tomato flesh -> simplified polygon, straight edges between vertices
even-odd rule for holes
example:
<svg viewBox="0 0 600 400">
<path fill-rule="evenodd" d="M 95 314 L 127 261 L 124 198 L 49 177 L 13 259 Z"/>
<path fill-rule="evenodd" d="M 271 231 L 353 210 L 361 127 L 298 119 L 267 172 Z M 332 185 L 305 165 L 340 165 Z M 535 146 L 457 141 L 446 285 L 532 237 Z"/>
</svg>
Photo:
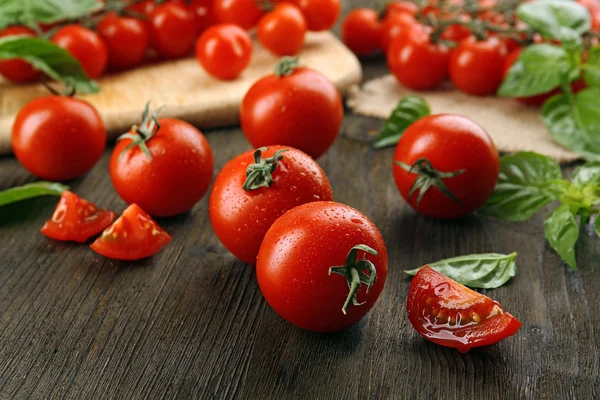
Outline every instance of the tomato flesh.
<svg viewBox="0 0 600 400">
<path fill-rule="evenodd" d="M 407 301 L 408 318 L 416 331 L 428 340 L 443 346 L 455 348 L 462 352 L 466 352 L 472 348 L 490 345 L 498 342 L 516 333 L 522 325 L 520 321 L 504 310 L 499 303 L 452 280 L 437 272 L 429 266 L 424 266 L 412 280 Z"/>
<path fill-rule="evenodd" d="M 72 241 L 83 243 L 89 238 L 99 233 L 113 222 L 116 216 L 114 212 L 100 209 L 94 204 L 84 199 L 69 191 L 64 191 L 54 212 L 52 218 L 45 223 L 41 230 L 43 234 L 55 240 Z"/>
<path fill-rule="evenodd" d="M 172 241 L 172 237 L 165 231 L 145 212 L 135 204 L 131 204 L 123 213 L 112 225 L 105 229 L 101 236 L 90 246 L 94 251 L 104 256 L 115 259 L 124 260 L 136 260 L 148 257 L 157 253 Z"/>
</svg>

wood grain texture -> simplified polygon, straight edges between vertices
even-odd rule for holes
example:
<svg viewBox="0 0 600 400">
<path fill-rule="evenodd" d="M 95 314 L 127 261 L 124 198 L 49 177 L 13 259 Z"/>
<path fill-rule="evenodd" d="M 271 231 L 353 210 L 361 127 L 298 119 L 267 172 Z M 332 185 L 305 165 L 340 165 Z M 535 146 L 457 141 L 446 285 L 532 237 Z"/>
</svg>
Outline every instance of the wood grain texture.
<svg viewBox="0 0 600 400">
<path fill-rule="evenodd" d="M 580 271 L 572 271 L 565 267 L 543 239 L 543 220 L 548 208 L 527 222 L 513 223 L 474 215 L 457 221 L 440 221 L 417 215 L 400 199 L 390 174 L 393 148 L 375 152 L 368 145 L 368 132 L 381 126 L 381 121 L 347 114 L 342 133 L 332 149 L 319 161 L 332 182 L 335 199 L 363 211 L 380 228 L 389 249 L 390 268 L 386 287 L 378 303 L 363 321 L 351 328 L 335 334 L 314 334 L 295 328 L 278 317 L 265 302 L 256 283 L 254 269 L 235 259 L 218 241 L 208 220 L 207 197 L 185 215 L 158 220 L 173 236 L 173 242 L 155 257 L 137 262 L 115 262 L 96 255 L 86 246 L 49 240 L 37 232 L 56 206 L 54 198 L 40 198 L 0 209 L 0 399 L 153 399 L 157 398 L 324 399 L 593 399 L 599 396 L 600 300 L 600 239 L 583 234 L 577 248 Z M 453 255 L 489 252 L 519 252 L 517 275 L 506 287 L 482 292 L 499 301 L 523 322 L 523 328 L 514 336 L 497 345 L 463 354 L 430 343 L 418 336 L 406 318 L 405 301 L 410 280 L 401 271 Z M 83 197 L 119 212 L 127 206 L 114 193 L 107 172 L 108 152 L 89 174 L 71 183 L 72 189 Z M 234 156 L 250 148 L 238 128 L 207 131 L 207 137 L 215 152 L 215 172 Z M 35 180 L 11 157 L 0 158 L 0 190 Z M 367 79 L 386 73 L 381 58 L 362 62 Z M 345 7 L 356 6 L 361 1 L 349 1 Z"/>
</svg>

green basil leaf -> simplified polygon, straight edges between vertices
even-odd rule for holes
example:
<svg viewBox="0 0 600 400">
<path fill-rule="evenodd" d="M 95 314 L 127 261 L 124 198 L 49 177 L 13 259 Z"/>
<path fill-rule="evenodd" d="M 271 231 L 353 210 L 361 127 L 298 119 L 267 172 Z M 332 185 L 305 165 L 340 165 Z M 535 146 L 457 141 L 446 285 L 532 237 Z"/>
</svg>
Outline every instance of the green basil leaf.
<svg viewBox="0 0 600 400">
<path fill-rule="evenodd" d="M 560 27 L 572 29 L 580 35 L 589 30 L 591 25 L 591 19 L 589 13 L 585 7 L 574 1 L 556 0 L 539 0 L 533 2 L 523 3 L 517 9 L 517 14 L 522 21 L 526 23 L 535 31 L 539 32 L 546 37 L 556 39 L 560 39 Z"/>
<path fill-rule="evenodd" d="M 0 39 L 0 59 L 10 59 L 19 58 L 25 60 L 30 63 L 36 68 L 42 71 L 56 81 L 60 81 L 73 88 L 76 92 L 81 94 L 98 92 L 99 88 L 96 82 L 89 79 L 78 61 L 73 58 L 67 51 L 59 47 L 48 41 L 38 38 L 23 36 L 13 36 Z"/>
<path fill-rule="evenodd" d="M 548 157 L 532 152 L 522 152 L 512 155 L 507 155 L 501 158 L 499 178 L 493 193 L 481 210 L 483 213 L 505 219 L 515 221 L 525 220 L 529 218 L 545 205 L 552 201 L 556 200 L 569 183 L 562 179 L 562 174 L 559 164 Z"/>
<path fill-rule="evenodd" d="M 600 46 L 596 46 L 589 50 L 588 55 L 587 61 L 583 66 L 583 73 L 585 81 L 589 86 L 593 86 L 600 87 Z"/>
<path fill-rule="evenodd" d="M 571 67 L 565 50 L 557 46 L 546 44 L 537 44 L 525 48 L 517 60 L 510 69 L 498 91 L 498 95 L 509 97 L 525 97 L 548 92 L 554 89 L 560 85 L 563 79 L 570 71 Z"/>
<path fill-rule="evenodd" d="M 34 183 L 28 184 L 18 187 L 16 187 L 0 192 L 0 206 L 1 206 L 35 197 L 50 195 L 59 196 L 69 187 L 61 184 L 50 182 L 36 182 Z"/>
<path fill-rule="evenodd" d="M 596 161 L 597 162 L 590 162 L 576 168 L 573 174 L 571 179 L 574 184 L 582 188 L 590 184 L 600 186 L 600 162 Z"/>
<path fill-rule="evenodd" d="M 600 215 L 597 215 L 595 220 L 594 223 L 594 229 L 597 235 L 600 236 Z"/>
<path fill-rule="evenodd" d="M 500 287 L 516 274 L 516 265 L 515 260 L 518 253 L 514 253 L 507 255 L 491 253 L 489 254 L 476 254 L 456 257 L 439 261 L 428 265 L 438 272 L 468 287 L 490 289 Z M 421 268 L 404 271 L 407 274 L 414 276 Z"/>
<path fill-rule="evenodd" d="M 379 133 L 378 137 L 372 145 L 376 149 L 395 145 L 399 140 L 401 136 L 406 129 L 420 118 L 430 115 L 431 112 L 428 104 L 423 98 L 412 95 L 408 95 L 400 99 L 400 100 L 391 115 L 384 123 Z"/>
<path fill-rule="evenodd" d="M 31 26 L 40 23 L 49 24 L 60 21 L 78 19 L 100 9 L 102 4 L 95 0 L 0 0 L 0 29 L 10 25 L 27 25 Z"/>
<path fill-rule="evenodd" d="M 577 270 L 575 255 L 575 245 L 579 236 L 579 228 L 571 211 L 569 205 L 565 205 L 560 206 L 547 216 L 545 223 L 545 235 L 550 245 L 558 254 L 572 269 Z"/>
</svg>

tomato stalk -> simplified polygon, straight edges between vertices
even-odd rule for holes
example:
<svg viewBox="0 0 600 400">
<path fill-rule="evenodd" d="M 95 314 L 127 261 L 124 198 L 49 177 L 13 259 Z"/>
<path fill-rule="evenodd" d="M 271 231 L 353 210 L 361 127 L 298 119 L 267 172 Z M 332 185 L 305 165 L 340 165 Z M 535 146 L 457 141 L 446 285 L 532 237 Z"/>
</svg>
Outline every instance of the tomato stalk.
<svg viewBox="0 0 600 400">
<path fill-rule="evenodd" d="M 118 160 L 122 158 L 124 154 L 134 147 L 139 146 L 140 148 L 148 158 L 152 159 L 152 156 L 146 144 L 146 142 L 152 138 L 159 131 L 160 127 L 158 120 L 158 115 L 163 107 L 161 107 L 151 114 L 149 110 L 150 104 L 148 100 L 142 115 L 142 121 L 140 125 L 134 125 L 131 130 L 136 134 L 129 132 L 117 138 L 117 141 L 128 139 L 133 141 L 127 145 L 119 155 Z"/>
<path fill-rule="evenodd" d="M 243 189 L 248 191 L 257 189 L 261 187 L 269 187 L 273 182 L 272 174 L 278 166 L 280 161 L 283 157 L 283 153 L 288 151 L 287 149 L 277 150 L 273 156 L 265 159 L 262 158 L 262 152 L 269 149 L 265 147 L 261 147 L 254 152 L 254 163 L 249 165 L 246 171 L 246 181 L 244 182 Z"/>
<path fill-rule="evenodd" d="M 299 58 L 297 57 L 283 56 L 274 69 L 275 75 L 278 77 L 288 76 L 292 74 L 295 70 L 295 69 L 299 67 Z"/>
</svg>

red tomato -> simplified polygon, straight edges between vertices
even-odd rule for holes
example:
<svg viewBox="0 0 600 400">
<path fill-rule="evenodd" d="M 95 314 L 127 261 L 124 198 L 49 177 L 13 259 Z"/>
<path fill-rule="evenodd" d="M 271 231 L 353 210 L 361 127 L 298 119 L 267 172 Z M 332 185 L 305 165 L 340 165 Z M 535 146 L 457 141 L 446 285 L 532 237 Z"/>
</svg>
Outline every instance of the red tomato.
<svg viewBox="0 0 600 400">
<path fill-rule="evenodd" d="M 149 17 L 154 9 L 158 6 L 155 0 L 144 0 L 127 6 L 126 10 L 131 11 L 135 13 Z"/>
<path fill-rule="evenodd" d="M 194 15 L 196 28 L 196 35 L 198 36 L 205 30 L 209 27 L 216 24 L 216 17 L 214 13 L 212 5 L 213 1 L 211 0 L 192 0 L 189 6 L 189 8 L 193 15 Z"/>
<path fill-rule="evenodd" d="M 405 13 L 399 13 L 386 16 L 381 25 L 381 34 L 380 43 L 383 51 L 387 52 L 391 44 L 397 36 L 406 35 L 410 29 L 425 29 L 419 25 L 413 17 Z"/>
<path fill-rule="evenodd" d="M 393 41 L 388 50 L 387 55 L 387 59 L 388 65 L 391 71 L 401 84 L 409 88 L 415 90 L 427 90 L 432 89 L 440 85 L 446 78 L 448 74 L 448 65 L 450 57 L 450 49 L 446 46 L 442 44 L 436 44 L 431 42 L 428 33 L 420 29 L 410 29 L 406 35 L 399 36 Z"/>
<path fill-rule="evenodd" d="M 600 3 L 596 0 L 577 0 L 577 2 L 585 7 L 592 15 L 595 13 L 600 12 Z"/>
<path fill-rule="evenodd" d="M 458 42 L 470 36 L 471 36 L 471 31 L 467 26 L 460 24 L 454 24 L 447 27 L 443 32 L 441 36 L 442 39 L 454 42 Z"/>
<path fill-rule="evenodd" d="M 222 80 L 232 80 L 237 78 L 248 66 L 251 60 L 252 52 L 252 42 L 247 32 L 238 26 L 231 24 L 219 24 L 208 29 L 201 35 L 196 44 L 196 58 L 204 69 L 212 76 Z"/>
<path fill-rule="evenodd" d="M 121 260 L 136 260 L 148 257 L 155 254 L 165 247 L 172 239 L 170 235 L 166 232 L 146 213 L 137 204 L 131 204 L 123 213 L 111 226 L 104 230 L 101 236 L 92 243 L 91 248 L 96 252 L 106 257 Z"/>
<path fill-rule="evenodd" d="M 257 28 L 257 34 L 259 42 L 266 48 L 275 54 L 281 56 L 297 54 L 303 46 L 307 29 L 305 20 L 301 12 L 295 5 L 288 3 L 281 3 L 276 6 L 274 10 L 261 18 Z"/>
<path fill-rule="evenodd" d="M 78 60 L 89 77 L 93 79 L 97 78 L 103 74 L 106 68 L 108 60 L 108 50 L 106 45 L 99 35 L 92 31 L 79 25 L 68 25 L 58 30 L 52 38 L 52 42 L 58 46 L 68 51 L 74 58 Z"/>
<path fill-rule="evenodd" d="M 279 73 L 269 75 L 258 80 L 247 92 L 242 102 L 240 113 L 241 128 L 254 148 L 278 144 L 294 147 L 305 152 L 315 159 L 325 153 L 335 140 L 339 132 L 343 116 L 343 107 L 341 99 L 334 85 L 318 72 L 308 68 L 299 67 L 284 59 L 278 67 Z"/>
<path fill-rule="evenodd" d="M 10 59 L 6 60 L 0 60 L 0 74 L 12 82 L 20 84 L 33 82 L 39 79 L 41 73 L 25 61 L 18 59 Z M 0 38 L 18 35 L 36 36 L 34 31 L 28 28 L 19 26 L 12 26 L 4 29 L 0 31 Z"/>
<path fill-rule="evenodd" d="M 360 56 L 364 56 L 372 54 L 381 49 L 381 36 L 382 24 L 379 19 L 379 15 L 377 11 L 367 8 L 361 8 L 351 11 L 345 18 L 342 27 L 341 35 L 344 42 L 351 51 Z"/>
<path fill-rule="evenodd" d="M 258 255 L 256 269 L 259 286 L 268 304 L 285 320 L 303 329 L 318 332 L 338 331 L 355 324 L 367 314 L 375 303 L 384 287 L 387 274 L 388 258 L 385 243 L 376 226 L 363 214 L 348 206 L 332 202 L 312 202 L 292 209 L 277 220 L 267 232 Z"/>
<path fill-rule="evenodd" d="M 334 26 L 341 12 L 341 5 L 340 0 L 291 0 L 291 2 L 297 5 L 302 12 L 306 20 L 308 29 L 311 31 L 321 31 L 330 29 Z"/>
<path fill-rule="evenodd" d="M 55 240 L 74 241 L 82 243 L 91 237 L 99 233 L 111 224 L 116 216 L 114 212 L 100 209 L 95 205 L 69 191 L 64 191 L 51 219 L 46 222 L 41 230 L 43 234 Z"/>
<path fill-rule="evenodd" d="M 517 98 L 515 99 L 523 104 L 531 106 L 538 107 L 544 104 L 546 100 L 555 95 L 560 93 L 560 89 L 556 89 L 546 93 L 523 98 Z M 515 50 L 509 53 L 505 61 L 503 69 L 503 79 L 508 73 L 508 72 L 512 66 L 518 59 L 524 48 L 520 47 Z"/>
<path fill-rule="evenodd" d="M 521 327 L 521 322 L 509 313 L 505 311 L 499 303 L 482 294 L 478 293 L 435 271 L 430 266 L 424 266 L 411 281 L 407 302 L 407 312 L 409 320 L 417 332 L 428 340 L 437 344 L 448 347 L 455 348 L 464 353 L 473 348 L 494 344 L 516 333 Z"/>
<path fill-rule="evenodd" d="M 213 158 L 210 146 L 200 131 L 191 125 L 181 120 L 166 118 L 157 119 L 148 117 L 135 132 L 134 129 L 116 144 L 111 157 L 109 169 L 111 180 L 119 196 L 129 204 L 136 203 L 150 214 L 156 216 L 170 216 L 180 214 L 190 209 L 204 196 L 212 180 L 213 168 Z M 147 147 L 149 155 L 143 150 Z M 132 145 L 135 140 L 138 144 Z"/>
<path fill-rule="evenodd" d="M 13 126 L 11 140 L 14 153 L 21 164 L 33 174 L 40 178 L 53 181 L 66 181 L 82 175 L 92 168 L 100 158 L 105 148 L 107 137 L 106 129 L 100 116 L 94 107 L 85 101 L 69 97 L 49 96 L 35 99 L 26 104 L 18 113 Z"/>
<path fill-rule="evenodd" d="M 485 131 L 473 121 L 461 116 L 440 114 L 424 117 L 412 125 L 405 131 L 397 145 L 394 157 L 393 171 L 396 184 L 401 194 L 411 207 L 423 214 L 439 218 L 456 218 L 470 213 L 482 206 L 492 193 L 495 187 L 499 172 L 499 157 L 493 141 Z M 422 177 L 416 185 L 417 177 Z M 407 171 L 412 167 L 411 173 Z"/>
<path fill-rule="evenodd" d="M 261 149 L 245 152 L 227 163 L 216 178 L 211 194 L 209 208 L 213 229 L 223 244 L 237 257 L 249 264 L 255 264 L 260 246 L 267 231 L 276 220 L 287 211 L 302 204 L 315 201 L 332 201 L 332 191 L 328 179 L 318 164 L 310 157 L 304 153 L 291 147 L 273 146 L 261 153 Z"/>
<path fill-rule="evenodd" d="M 460 90 L 468 94 L 480 96 L 495 94 L 503 79 L 503 69 L 506 56 L 506 49 L 504 44 L 498 37 L 490 37 L 481 41 L 472 36 L 461 41 L 457 47 L 453 50 L 450 62 L 450 76 L 455 86 Z"/>
<path fill-rule="evenodd" d="M 121 17 L 113 13 L 111 13 L 101 20 L 97 27 L 97 31 L 107 46 L 109 57 L 108 62 L 111 67 L 117 69 L 123 69 L 135 67 L 143 61 L 149 46 L 149 35 L 147 26 L 143 21 L 129 17 Z"/>
<path fill-rule="evenodd" d="M 388 3 L 385 9 L 385 13 L 386 17 L 392 15 L 406 14 L 414 17 L 417 13 L 419 8 L 418 5 L 409 1 L 393 1 Z"/>
<path fill-rule="evenodd" d="M 220 23 L 232 24 L 237 25 L 243 29 L 248 30 L 255 27 L 263 13 L 255 0 L 213 0 L 213 11 L 216 17 L 216 20 Z"/>
<path fill-rule="evenodd" d="M 150 14 L 150 43 L 160 56 L 166 58 L 178 58 L 186 56 L 192 52 L 196 36 L 196 28 L 194 16 L 185 6 L 173 3 L 166 3 L 156 7 Z"/>
</svg>

